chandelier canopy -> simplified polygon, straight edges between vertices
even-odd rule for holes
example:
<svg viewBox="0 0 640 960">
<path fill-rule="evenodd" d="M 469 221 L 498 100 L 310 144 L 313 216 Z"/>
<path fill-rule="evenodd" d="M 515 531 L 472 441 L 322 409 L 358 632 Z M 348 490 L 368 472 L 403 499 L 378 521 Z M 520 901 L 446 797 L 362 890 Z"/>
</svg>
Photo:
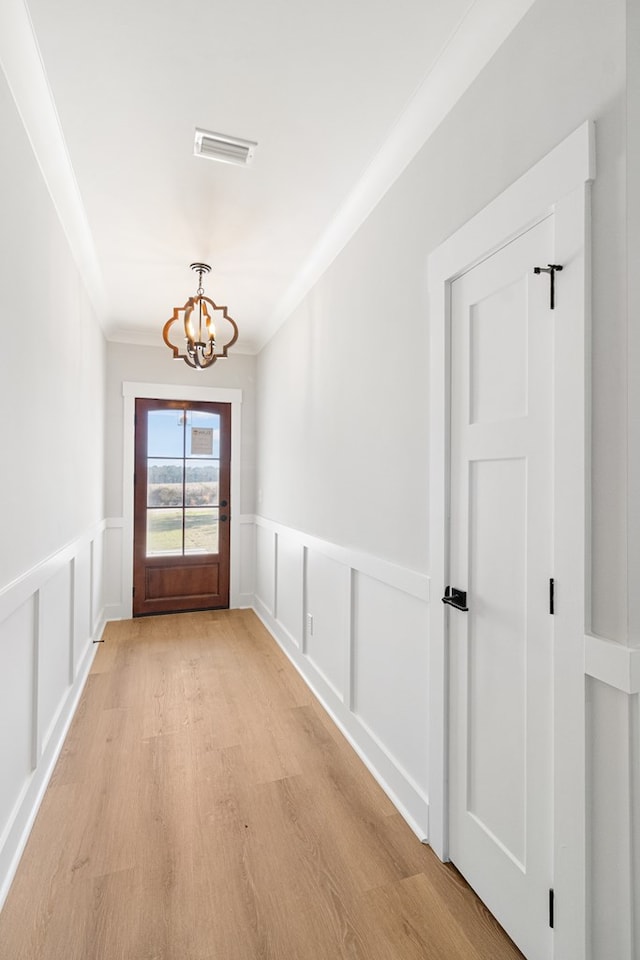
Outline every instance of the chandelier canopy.
<svg viewBox="0 0 640 960">
<path fill-rule="evenodd" d="M 209 298 L 205 296 L 202 281 L 203 276 L 212 270 L 208 264 L 196 262 L 189 265 L 198 275 L 198 287 L 195 296 L 190 297 L 183 307 L 174 307 L 172 316 L 165 324 L 163 330 L 163 340 L 172 351 L 174 359 L 182 359 L 194 369 L 204 369 L 210 366 L 220 358 L 226 358 L 227 352 L 236 342 L 239 331 L 236 323 L 228 313 L 226 306 L 218 306 Z M 229 337 L 220 345 L 221 337 L 217 336 L 214 315 L 217 310 L 218 322 L 228 328 Z M 174 330 L 174 334 L 180 345 L 173 344 L 169 338 L 170 328 L 179 320 L 179 326 Z"/>
</svg>

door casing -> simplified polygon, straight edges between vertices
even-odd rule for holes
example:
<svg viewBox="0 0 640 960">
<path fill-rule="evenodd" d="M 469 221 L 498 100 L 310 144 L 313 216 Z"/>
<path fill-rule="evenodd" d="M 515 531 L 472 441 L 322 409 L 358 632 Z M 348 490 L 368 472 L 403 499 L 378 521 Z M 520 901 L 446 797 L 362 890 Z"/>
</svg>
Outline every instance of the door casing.
<svg viewBox="0 0 640 960">
<path fill-rule="evenodd" d="M 232 510 L 230 516 L 230 608 L 237 607 L 240 590 L 240 491 L 242 390 L 230 388 L 214 388 L 190 385 L 145 383 L 124 381 L 122 386 L 123 400 L 123 503 L 122 572 L 121 587 L 123 618 L 132 618 L 134 511 L 135 412 L 135 402 L 136 398 L 231 403 L 231 498 Z"/>
<path fill-rule="evenodd" d="M 595 179 L 595 127 L 587 121 L 431 254 L 428 264 L 430 303 L 430 541 L 434 598 L 430 606 L 429 747 L 429 843 L 441 859 L 448 860 L 448 640 L 441 592 L 448 581 L 450 354 L 450 290 L 452 281 L 549 215 L 554 215 L 556 259 L 564 268 L 557 289 L 554 335 L 555 366 L 554 465 L 554 573 L 557 587 L 555 619 L 553 748 L 554 752 L 554 888 L 557 907 L 554 930 L 554 957 L 586 957 L 586 812 L 584 638 L 587 625 L 589 568 L 588 550 L 589 312 L 589 183 Z"/>
</svg>

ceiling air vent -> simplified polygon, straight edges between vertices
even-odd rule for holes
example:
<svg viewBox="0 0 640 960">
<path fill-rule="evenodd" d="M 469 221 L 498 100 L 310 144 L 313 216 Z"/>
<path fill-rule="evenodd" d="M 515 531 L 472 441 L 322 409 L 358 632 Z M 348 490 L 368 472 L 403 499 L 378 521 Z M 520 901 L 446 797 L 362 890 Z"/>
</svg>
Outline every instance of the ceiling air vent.
<svg viewBox="0 0 640 960">
<path fill-rule="evenodd" d="M 252 141 L 245 140 L 196 128 L 195 134 L 194 155 L 224 162 L 242 165 L 247 165 L 252 160 L 257 143 Z"/>
</svg>

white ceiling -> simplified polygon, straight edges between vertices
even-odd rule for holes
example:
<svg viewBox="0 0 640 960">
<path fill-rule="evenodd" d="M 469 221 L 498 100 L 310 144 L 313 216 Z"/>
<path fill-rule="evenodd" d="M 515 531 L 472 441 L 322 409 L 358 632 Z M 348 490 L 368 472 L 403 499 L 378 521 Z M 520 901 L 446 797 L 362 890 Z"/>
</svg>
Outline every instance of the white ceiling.
<svg viewBox="0 0 640 960">
<path fill-rule="evenodd" d="M 161 325 L 196 289 L 189 263 L 201 259 L 214 266 L 204 291 L 219 304 L 226 304 L 240 327 L 239 349 L 251 353 L 264 343 L 338 250 L 460 93 L 455 77 L 477 73 L 532 0 L 262 0 L 27 0 L 35 52 L 39 51 L 66 151 L 67 185 L 77 183 L 67 217 L 81 222 L 75 253 L 109 338 L 161 343 Z M 195 126 L 258 141 L 255 158 L 247 169 L 192 156 Z M 21 85 L 16 76 L 30 57 L 12 58 L 7 43 L 1 60 L 19 107 Z M 56 177 L 45 170 L 55 151 L 42 149 L 39 159 L 55 201 Z M 11 25 L 14 37 L 27 32 L 17 18 Z M 396 159 L 390 163 L 389 143 L 396 142 Z M 23 119 L 29 128 L 29 105 L 22 104 Z M 16 10 L 25 0 L 2 0 Z M 73 248 L 73 224 L 66 224 Z M 65 204 L 57 203 L 63 222 Z"/>
</svg>

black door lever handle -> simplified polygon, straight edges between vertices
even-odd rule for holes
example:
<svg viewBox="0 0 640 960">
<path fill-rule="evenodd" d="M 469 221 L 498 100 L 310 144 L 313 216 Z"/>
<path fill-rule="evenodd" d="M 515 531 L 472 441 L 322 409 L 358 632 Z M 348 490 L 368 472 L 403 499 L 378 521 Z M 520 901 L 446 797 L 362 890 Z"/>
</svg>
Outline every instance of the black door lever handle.
<svg viewBox="0 0 640 960">
<path fill-rule="evenodd" d="M 441 598 L 443 603 L 451 606 L 463 612 L 468 612 L 467 599 L 467 592 L 448 586 L 445 589 L 445 596 Z"/>
</svg>

